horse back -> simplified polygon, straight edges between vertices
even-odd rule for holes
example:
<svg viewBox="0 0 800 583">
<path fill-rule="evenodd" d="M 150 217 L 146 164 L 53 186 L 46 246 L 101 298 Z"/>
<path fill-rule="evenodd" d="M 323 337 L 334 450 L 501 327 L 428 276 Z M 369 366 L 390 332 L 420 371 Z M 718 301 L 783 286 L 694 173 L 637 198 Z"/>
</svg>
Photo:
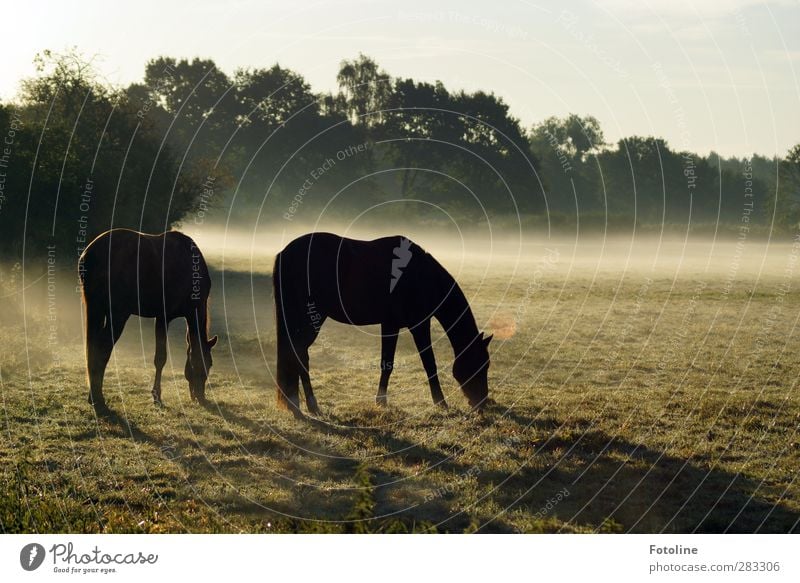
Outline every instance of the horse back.
<svg viewBox="0 0 800 583">
<path fill-rule="evenodd" d="M 429 299 L 434 298 L 422 280 L 431 279 L 430 269 L 437 265 L 423 249 L 405 237 L 399 235 L 364 241 L 346 238 L 327 233 L 312 233 L 293 240 L 281 253 L 281 279 L 289 286 L 295 283 L 294 290 L 288 292 L 295 297 L 306 297 L 314 304 L 316 309 L 338 321 L 360 325 L 394 321 L 401 325 L 412 324 L 430 313 Z"/>
<path fill-rule="evenodd" d="M 126 229 L 113 229 L 100 235 L 87 246 L 81 257 L 79 267 L 85 298 L 111 304 L 111 309 L 147 317 L 155 317 L 160 315 L 177 316 L 189 311 L 192 304 L 204 303 L 210 291 L 210 280 L 206 263 L 199 249 L 189 237 L 176 231 L 153 235 Z"/>
</svg>

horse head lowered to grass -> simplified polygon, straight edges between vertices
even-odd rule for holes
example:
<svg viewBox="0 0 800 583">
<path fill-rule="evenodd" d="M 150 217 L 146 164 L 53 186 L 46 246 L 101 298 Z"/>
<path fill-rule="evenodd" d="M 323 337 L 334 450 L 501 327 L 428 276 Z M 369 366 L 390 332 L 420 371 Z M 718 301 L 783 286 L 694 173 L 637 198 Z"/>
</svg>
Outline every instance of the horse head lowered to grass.
<svg viewBox="0 0 800 583">
<path fill-rule="evenodd" d="M 438 378 L 436 362 L 431 345 L 430 318 L 436 318 L 444 328 L 455 354 L 453 374 L 473 409 L 481 409 L 488 399 L 489 337 L 485 337 L 478 329 L 467 299 L 453 277 L 426 251 L 405 237 L 396 236 L 367 241 L 354 240 L 327 233 L 311 233 L 293 240 L 276 257 L 273 273 L 277 336 L 277 381 L 279 402 L 300 417 L 299 380 L 303 386 L 307 409 L 316 415 L 319 411 L 310 382 L 308 350 L 328 317 L 340 322 L 356 325 L 381 324 L 381 373 L 376 400 L 378 404 L 386 404 L 388 383 L 393 367 L 398 334 L 401 328 L 408 328 L 413 337 L 427 375 L 433 400 L 437 405 L 447 406 Z"/>
<path fill-rule="evenodd" d="M 156 371 L 152 394 L 155 404 L 161 404 L 161 374 L 167 359 L 167 328 L 171 320 L 182 317 L 187 321 L 187 357 L 184 374 L 189 384 L 191 398 L 202 402 L 205 398 L 205 386 L 212 363 L 211 352 L 218 337 L 208 338 L 208 300 L 211 284 L 207 267 L 202 254 L 191 238 L 175 230 L 154 236 L 127 229 L 113 229 L 98 236 L 84 250 L 79 261 L 79 272 L 85 309 L 87 367 L 90 387 L 89 401 L 99 413 L 107 411 L 102 391 L 104 372 L 114 346 L 131 314 L 155 319 L 156 346 L 154 363 Z"/>
</svg>

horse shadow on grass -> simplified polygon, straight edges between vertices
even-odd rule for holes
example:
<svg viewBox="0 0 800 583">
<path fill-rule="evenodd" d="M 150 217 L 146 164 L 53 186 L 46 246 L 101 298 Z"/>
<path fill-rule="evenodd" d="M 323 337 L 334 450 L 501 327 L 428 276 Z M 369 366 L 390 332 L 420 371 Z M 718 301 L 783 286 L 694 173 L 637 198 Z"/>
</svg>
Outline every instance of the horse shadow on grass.
<svg viewBox="0 0 800 583">
<path fill-rule="evenodd" d="M 547 524 L 546 518 L 556 518 L 563 526 L 553 529 L 561 531 L 584 527 L 599 531 L 653 533 L 710 533 L 799 532 L 800 512 L 782 499 L 783 490 L 765 485 L 747 475 L 705 466 L 695 460 L 676 457 L 661 451 L 614 436 L 595 428 L 562 436 L 555 429 L 563 425 L 560 419 L 538 415 L 528 416 L 516 411 L 505 411 L 503 416 L 523 427 L 531 427 L 540 438 L 532 455 L 523 460 L 515 472 L 500 472 L 490 467 L 480 473 L 479 480 L 494 486 L 492 497 L 506 511 L 480 525 L 481 531 L 501 530 L 505 513 L 520 511 L 538 519 L 535 529 Z"/>
<path fill-rule="evenodd" d="M 511 524 L 530 524 L 530 530 L 595 530 L 604 532 L 675 533 L 779 533 L 800 532 L 800 511 L 784 498 L 784 491 L 742 473 L 734 473 L 626 440 L 595 428 L 564 436 L 558 430 L 563 421 L 531 411 L 503 411 L 502 416 L 518 427 L 529 428 L 537 438 L 531 454 L 513 456 L 514 471 L 499 471 L 493 460 L 463 462 L 464 445 L 456 444 L 434 447 L 404 439 L 388 429 L 374 428 L 367 429 L 325 428 L 356 443 L 381 444 L 391 457 L 410 469 L 423 468 L 439 470 L 449 476 L 452 483 L 411 493 L 407 486 L 400 500 L 390 492 L 404 482 L 402 473 L 382 470 L 381 459 L 374 462 L 378 492 L 385 490 L 378 512 L 391 515 L 406 506 L 413 515 L 436 524 L 440 530 L 462 530 L 467 524 L 482 532 L 515 532 L 520 528 Z M 470 495 L 472 502 L 490 501 L 504 510 L 493 515 L 453 510 L 467 505 L 467 499 L 459 500 L 460 483 L 475 479 L 479 485 L 477 497 Z M 479 430 L 493 424 L 501 407 L 496 407 L 474 425 Z M 518 443 L 521 448 L 532 444 Z"/>
<path fill-rule="evenodd" d="M 324 470 L 319 472 L 320 460 L 312 453 L 324 449 L 308 440 L 285 440 L 268 424 L 243 415 L 223 403 L 208 403 L 202 407 L 192 407 L 165 432 L 162 425 L 156 431 L 142 428 L 150 423 L 144 419 L 134 419 L 112 409 L 99 416 L 93 428 L 73 436 L 76 441 L 98 438 L 131 439 L 142 447 L 141 454 L 167 460 L 181 468 L 185 481 L 181 486 L 185 490 L 183 496 L 206 504 L 218 514 L 223 524 L 231 513 L 246 517 L 255 530 L 279 517 L 300 515 L 325 519 L 323 505 L 326 500 L 339 510 L 347 504 L 341 500 L 351 494 L 347 492 L 331 492 L 328 496 L 315 494 L 316 482 L 326 478 L 345 480 L 354 475 L 357 468 L 357 461 L 337 457 L 336 452 L 324 450 Z M 200 410 L 225 422 L 210 424 L 197 414 Z M 268 493 L 282 492 L 279 498 Z M 119 500 L 119 504 L 128 507 L 124 500 Z"/>
<path fill-rule="evenodd" d="M 225 421 L 226 430 L 236 435 L 236 442 L 198 439 L 169 444 L 172 449 L 164 454 L 164 440 L 152 437 L 130 419 L 114 414 L 104 418 L 118 433 L 154 447 L 186 470 L 189 480 L 202 481 L 213 477 L 230 482 L 234 492 L 208 495 L 203 500 L 223 512 L 266 517 L 303 515 L 303 521 L 345 521 L 352 500 L 367 495 L 376 526 L 393 517 L 433 525 L 437 531 L 526 532 L 588 530 L 650 533 L 799 532 L 800 512 L 775 487 L 763 484 L 748 476 L 706 466 L 696 460 L 685 459 L 590 428 L 582 432 L 560 433 L 561 420 L 527 409 L 501 412 L 496 408 L 466 427 L 463 443 L 419 444 L 400 435 L 390 424 L 376 427 L 347 427 L 352 418 L 333 413 L 323 418 L 291 423 L 282 431 L 223 402 L 207 405 L 204 411 Z M 520 442 L 503 454 L 513 471 L 500 470 L 494 458 L 465 461 L 466 443 L 483 429 L 503 420 L 523 429 L 536 443 Z M 271 485 L 291 494 L 282 500 L 258 499 L 238 491 L 254 484 Z M 369 474 L 369 485 L 345 485 L 365 467 Z M 317 485 L 323 478 L 341 485 L 326 497 Z M 279 460 L 280 471 L 261 466 L 258 459 Z M 433 425 L 448 420 L 445 416 L 419 421 Z M 461 487 L 468 481 L 476 485 L 465 498 Z M 501 508 L 493 514 L 475 508 Z M 363 451 L 380 452 L 370 456 L 359 455 Z M 200 431 L 203 420 L 192 419 Z M 438 478 L 428 478 L 434 470 Z"/>
</svg>

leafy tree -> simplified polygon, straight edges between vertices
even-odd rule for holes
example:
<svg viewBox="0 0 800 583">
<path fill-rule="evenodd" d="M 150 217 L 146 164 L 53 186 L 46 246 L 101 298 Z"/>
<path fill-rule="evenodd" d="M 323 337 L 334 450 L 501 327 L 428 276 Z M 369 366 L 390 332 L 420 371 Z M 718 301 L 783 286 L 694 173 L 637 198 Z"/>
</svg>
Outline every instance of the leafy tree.
<svg viewBox="0 0 800 583">
<path fill-rule="evenodd" d="M 238 110 L 234 86 L 226 74 L 220 70 L 212 60 L 196 58 L 190 61 L 186 59 L 178 60 L 168 57 L 160 57 L 147 62 L 144 83 L 150 98 L 169 114 L 168 138 L 178 152 L 194 156 L 217 158 L 235 126 Z"/>
<path fill-rule="evenodd" d="M 598 153 L 606 144 L 603 132 L 597 119 L 592 116 L 586 116 L 582 117 L 576 114 L 570 114 L 565 118 L 551 117 L 534 126 L 531 137 L 534 147 L 542 149 L 554 148 L 570 158 L 574 162 L 585 162 L 589 155 Z"/>
<path fill-rule="evenodd" d="M 459 140 L 459 134 L 457 114 L 452 110 L 451 96 L 441 82 L 434 84 L 397 79 L 388 104 L 389 111 L 381 128 L 381 137 L 387 141 L 392 152 L 390 158 L 399 171 L 401 178 L 399 187 L 400 197 L 407 198 L 418 186 L 420 191 L 432 188 L 435 181 L 432 174 L 425 169 L 442 169 L 453 152 L 446 144 Z"/>
<path fill-rule="evenodd" d="M 601 167 L 597 162 L 596 156 L 606 147 L 604 135 L 597 119 L 591 116 L 582 117 L 576 114 L 570 114 L 565 118 L 550 117 L 535 125 L 530 132 L 531 150 L 541 161 L 542 169 L 549 192 L 549 206 L 554 210 L 567 211 L 572 213 L 594 211 L 605 208 Z"/>
<path fill-rule="evenodd" d="M 800 229 L 800 143 L 789 150 L 784 160 L 779 162 L 780 180 L 775 187 L 777 191 L 774 195 L 774 207 L 777 224 L 795 232 Z"/>
<path fill-rule="evenodd" d="M 461 113 L 462 132 L 461 141 L 472 152 L 485 161 L 481 162 L 474 157 L 461 157 L 457 167 L 459 174 L 468 178 L 473 190 L 477 191 L 488 207 L 495 211 L 515 213 L 519 210 L 523 212 L 535 212 L 543 209 L 543 200 L 536 177 L 537 159 L 530 151 L 530 143 L 518 120 L 510 115 L 508 106 L 499 96 L 479 91 L 471 94 L 460 92 L 454 98 L 454 108 Z"/>
<path fill-rule="evenodd" d="M 319 192 L 335 193 L 358 176 L 364 174 L 371 163 L 371 155 L 367 154 L 338 159 L 337 155 L 348 147 L 362 145 L 368 140 L 365 124 L 351 124 L 340 109 L 325 107 L 325 100 L 314 93 L 300 74 L 276 65 L 269 69 L 238 71 L 235 78 L 240 115 L 240 125 L 234 144 L 242 148 L 243 203 L 245 207 L 254 204 L 260 206 L 266 202 L 265 212 L 281 216 L 295 195 L 302 189 L 303 209 L 320 208 L 327 202 L 327 198 L 318 196 Z M 357 193 L 368 197 L 369 181 L 350 190 L 344 198 L 351 198 Z M 334 160 L 334 164 L 317 178 L 311 177 L 328 160 Z M 313 187 L 304 189 L 303 185 L 312 183 Z M 306 190 L 314 195 L 305 197 Z"/>
<path fill-rule="evenodd" d="M 392 90 L 392 83 L 388 74 L 380 68 L 374 60 L 360 53 L 356 59 L 342 61 L 337 79 L 342 97 L 338 102 L 344 106 L 344 111 L 354 125 L 361 124 L 371 127 L 383 121 L 383 111 L 389 102 Z"/>
<path fill-rule="evenodd" d="M 194 207 L 199 189 L 181 174 L 177 159 L 170 148 L 162 146 L 160 136 L 141 124 L 135 108 L 125 93 L 110 89 L 98 81 L 89 62 L 75 51 L 64 54 L 44 53 L 38 58 L 39 75 L 25 82 L 12 116 L 6 111 L 0 131 L 9 132 L 15 123 L 18 127 L 8 170 L 7 203 L 0 214 L 0 228 L 6 233 L 0 245 L 5 254 L 20 256 L 23 244 L 27 255 L 44 254 L 47 245 L 55 245 L 61 254 L 77 255 L 88 240 L 108 228 L 123 226 L 150 231 L 166 230 Z"/>
</svg>

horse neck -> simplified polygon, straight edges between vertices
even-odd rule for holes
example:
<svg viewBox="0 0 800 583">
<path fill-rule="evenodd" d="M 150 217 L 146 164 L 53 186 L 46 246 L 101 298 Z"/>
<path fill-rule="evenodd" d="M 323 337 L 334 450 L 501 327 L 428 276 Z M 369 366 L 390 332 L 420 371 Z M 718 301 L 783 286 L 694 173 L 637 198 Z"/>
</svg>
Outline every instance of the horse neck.
<svg viewBox="0 0 800 583">
<path fill-rule="evenodd" d="M 473 314 L 465 296 L 455 280 L 439 265 L 444 275 L 440 280 L 444 289 L 440 290 L 446 295 L 434 313 L 434 317 L 438 320 L 447 334 L 456 356 L 460 355 L 472 343 L 479 333 Z"/>
</svg>

